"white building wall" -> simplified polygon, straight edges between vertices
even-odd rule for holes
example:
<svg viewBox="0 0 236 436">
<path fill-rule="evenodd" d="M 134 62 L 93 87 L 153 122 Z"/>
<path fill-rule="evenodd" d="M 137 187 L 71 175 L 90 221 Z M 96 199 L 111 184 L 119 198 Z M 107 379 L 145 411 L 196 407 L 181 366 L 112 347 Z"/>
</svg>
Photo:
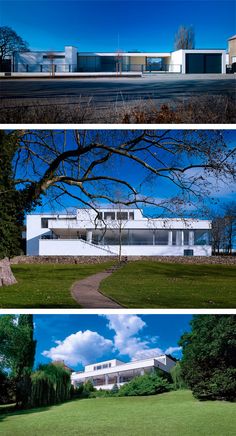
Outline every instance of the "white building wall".
<svg viewBox="0 0 236 436">
<path fill-rule="evenodd" d="M 183 50 L 179 50 L 172 52 L 170 58 L 170 62 L 172 70 L 171 72 L 183 73 L 183 68 L 184 70 L 183 63 L 183 58 L 184 58 L 183 54 Z"/>
<path fill-rule="evenodd" d="M 37 254 L 47 256 L 58 256 L 62 255 L 69 256 L 98 256 L 119 255 L 119 245 L 109 245 L 100 246 L 80 240 L 51 239 L 51 240 L 44 239 L 39 241 L 39 252 L 29 253 L 27 248 L 27 254 Z M 185 248 L 193 250 L 195 256 L 211 256 L 211 246 L 203 245 L 191 245 L 175 246 L 165 245 L 161 246 L 155 245 L 135 245 L 131 246 L 123 244 L 121 252 L 122 256 L 183 256 Z"/>
<path fill-rule="evenodd" d="M 65 64 L 70 65 L 71 65 L 70 71 L 73 72 L 77 71 L 77 48 L 72 46 L 65 46 Z"/>
<path fill-rule="evenodd" d="M 86 366 L 86 370 L 83 372 L 76 372 L 72 373 L 71 378 L 72 384 L 77 384 L 82 383 L 86 380 L 95 378 L 97 377 L 117 375 L 122 377 L 129 373 L 133 371 L 140 371 L 140 374 L 142 374 L 143 370 L 149 368 L 151 369 L 158 368 L 166 372 L 170 372 L 171 368 L 175 367 L 175 362 L 167 356 L 164 355 L 151 358 L 141 360 L 137 361 L 132 361 L 128 363 L 121 362 L 117 360 L 113 361 L 100 362 L 90 365 Z M 108 362 L 115 362 L 112 367 L 98 370 L 94 370 L 94 367 L 100 364 L 101 365 Z M 111 389 L 114 384 L 108 384 L 104 383 L 103 385 L 99 385 L 98 388 L 105 389 Z M 118 386 L 120 386 L 125 383 L 118 383 Z"/>
<path fill-rule="evenodd" d="M 59 255 L 74 256 L 96 256 L 119 255 L 119 245 L 96 245 L 91 243 L 93 230 L 96 226 L 94 220 L 96 214 L 94 211 L 90 211 L 91 216 L 89 216 L 88 210 L 79 210 L 77 214 L 78 221 L 75 215 L 69 217 L 74 219 L 67 219 L 67 215 L 46 214 L 38 215 L 27 215 L 26 225 L 27 229 L 26 235 L 27 239 L 27 255 L 36 255 L 55 256 Z M 203 256 L 211 256 L 211 246 L 207 245 L 193 245 L 193 233 L 191 229 L 211 229 L 211 222 L 207 220 L 160 219 L 153 220 L 149 220 L 142 216 L 141 211 L 137 210 L 134 214 L 135 219 L 126 221 L 122 226 L 122 229 L 157 229 L 180 230 L 189 229 L 189 245 L 171 245 L 171 237 L 169 237 L 169 245 L 122 245 L 122 256 L 137 256 L 141 255 L 146 256 L 172 255 L 176 256 L 183 255 L 185 249 L 190 249 L 194 250 L 194 255 Z M 59 237 L 59 239 L 41 239 L 41 235 L 52 236 L 54 231 Z M 107 228 L 118 230 L 117 222 L 107 222 Z M 78 238 L 79 230 L 83 230 L 87 237 L 87 241 Z M 48 218 L 48 228 L 42 228 L 41 223 L 42 218 Z M 100 221 L 97 228 L 103 228 L 104 224 Z"/>
</svg>

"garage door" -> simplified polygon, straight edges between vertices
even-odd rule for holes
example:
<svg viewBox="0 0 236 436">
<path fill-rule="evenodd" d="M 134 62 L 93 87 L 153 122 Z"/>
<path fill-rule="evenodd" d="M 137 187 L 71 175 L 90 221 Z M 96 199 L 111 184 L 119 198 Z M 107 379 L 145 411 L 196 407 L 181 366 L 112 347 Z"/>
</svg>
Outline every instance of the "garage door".
<svg viewBox="0 0 236 436">
<path fill-rule="evenodd" d="M 193 74 L 197 73 L 201 74 L 204 73 L 221 73 L 221 69 L 222 55 L 220 54 L 201 54 L 197 53 L 199 54 L 186 54 L 186 73 L 189 74 Z"/>
</svg>

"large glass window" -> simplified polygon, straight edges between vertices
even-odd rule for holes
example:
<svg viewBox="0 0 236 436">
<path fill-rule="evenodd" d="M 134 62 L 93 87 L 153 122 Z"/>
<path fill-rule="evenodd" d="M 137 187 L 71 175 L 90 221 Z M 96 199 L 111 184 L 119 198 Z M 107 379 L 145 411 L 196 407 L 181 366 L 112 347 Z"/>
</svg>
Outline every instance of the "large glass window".
<svg viewBox="0 0 236 436">
<path fill-rule="evenodd" d="M 173 230 L 172 233 L 172 245 L 176 245 L 178 246 L 182 245 L 182 231 L 180 230 Z"/>
<path fill-rule="evenodd" d="M 155 230 L 155 245 L 168 245 L 168 230 Z"/>
<path fill-rule="evenodd" d="M 115 220 L 115 212 L 104 212 L 104 220 Z"/>
<path fill-rule="evenodd" d="M 209 243 L 209 230 L 195 230 L 194 233 L 194 245 L 208 245 Z"/>
<path fill-rule="evenodd" d="M 123 221 L 128 220 L 128 212 L 117 212 L 117 220 Z"/>
<path fill-rule="evenodd" d="M 184 245 L 189 245 L 189 230 L 184 230 Z"/>
<path fill-rule="evenodd" d="M 130 230 L 129 233 L 129 241 L 130 245 L 153 245 L 153 230 L 143 230 L 139 229 L 141 230 Z"/>
</svg>

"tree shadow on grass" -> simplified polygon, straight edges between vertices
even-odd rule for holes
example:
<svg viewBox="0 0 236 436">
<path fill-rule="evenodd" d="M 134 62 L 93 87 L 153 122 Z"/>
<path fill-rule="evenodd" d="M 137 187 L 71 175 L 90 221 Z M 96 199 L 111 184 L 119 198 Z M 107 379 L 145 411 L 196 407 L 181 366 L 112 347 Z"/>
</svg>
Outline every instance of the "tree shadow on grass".
<svg viewBox="0 0 236 436">
<path fill-rule="evenodd" d="M 80 400 L 80 398 L 77 398 L 57 404 L 54 404 L 42 407 L 37 407 L 30 409 L 18 409 L 14 406 L 10 406 L 5 408 L 4 407 L 0 407 L 0 422 L 4 421 L 6 418 L 14 416 L 26 415 L 30 415 L 36 413 L 46 412 L 52 409 L 53 408 L 59 407 L 64 405 L 67 403 L 69 403 Z"/>
</svg>

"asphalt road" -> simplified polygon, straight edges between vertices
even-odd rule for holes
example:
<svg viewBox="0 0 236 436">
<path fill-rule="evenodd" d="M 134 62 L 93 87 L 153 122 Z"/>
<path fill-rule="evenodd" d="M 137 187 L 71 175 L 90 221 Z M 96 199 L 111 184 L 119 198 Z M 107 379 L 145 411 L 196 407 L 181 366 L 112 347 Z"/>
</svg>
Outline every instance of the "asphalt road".
<svg viewBox="0 0 236 436">
<path fill-rule="evenodd" d="M 26 104 L 34 104 L 34 99 L 37 99 L 37 104 L 46 104 L 46 105 L 58 103 L 72 103 L 80 101 L 81 104 L 86 104 L 89 100 L 97 107 L 102 108 L 106 108 L 111 104 L 127 101 L 131 102 L 143 99 L 150 99 L 154 101 L 167 102 L 179 100 L 184 98 L 206 94 L 211 95 L 230 95 L 236 97 L 235 75 L 153 75 L 140 78 L 114 78 L 108 79 L 104 78 L 88 79 L 16 79 L 5 79 L 0 82 L 1 92 L 1 100 L 5 107 L 14 107 Z"/>
</svg>

